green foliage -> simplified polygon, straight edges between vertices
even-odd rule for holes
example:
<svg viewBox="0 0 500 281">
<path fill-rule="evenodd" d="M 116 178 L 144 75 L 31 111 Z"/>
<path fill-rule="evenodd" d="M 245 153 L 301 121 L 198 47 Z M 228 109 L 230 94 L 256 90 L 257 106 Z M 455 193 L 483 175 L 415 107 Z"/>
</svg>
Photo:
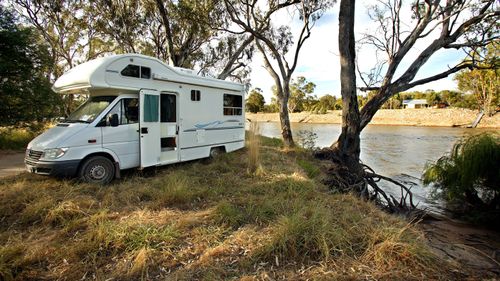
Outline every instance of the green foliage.
<svg viewBox="0 0 500 281">
<path fill-rule="evenodd" d="M 426 100 L 429 105 L 429 106 L 433 106 L 439 104 L 437 103 L 441 102 L 441 96 L 436 92 L 432 91 L 427 95 Z"/>
<path fill-rule="evenodd" d="M 300 130 L 297 134 L 297 141 L 299 145 L 303 148 L 307 150 L 311 150 L 315 148 L 316 146 L 316 141 L 318 137 L 316 133 L 315 133 L 311 130 Z"/>
<path fill-rule="evenodd" d="M 338 99 L 334 96 L 327 94 L 319 98 L 319 100 L 314 100 L 314 102 L 310 102 L 307 107 L 307 109 L 314 113 L 319 114 L 326 114 L 328 110 L 341 110 L 342 108 L 342 100 Z"/>
<path fill-rule="evenodd" d="M 271 103 L 268 105 L 264 105 L 264 112 L 273 113 L 279 112 L 279 106 L 277 98 L 273 97 L 271 99 Z M 272 90 L 273 94 L 277 95 L 276 94 L 276 87 L 274 86 L 273 85 Z"/>
<path fill-rule="evenodd" d="M 487 46 L 486 50 L 481 50 L 477 56 L 484 56 L 485 60 L 481 65 L 482 69 L 465 69 L 456 74 L 454 78 L 458 83 L 458 88 L 462 91 L 472 93 L 481 110 L 490 115 L 493 114 L 500 105 L 500 58 L 500 42 L 494 41 Z"/>
<path fill-rule="evenodd" d="M 486 208 L 494 210 L 500 208 L 500 136 L 487 133 L 466 137 L 455 144 L 450 154 L 442 157 L 432 164 L 427 164 L 423 175 L 424 185 L 434 183 L 436 194 L 449 202 L 453 202 L 461 204 L 465 203 L 474 208 Z"/>
<path fill-rule="evenodd" d="M 283 146 L 283 142 L 282 139 L 278 138 L 261 137 L 261 141 L 260 139 L 261 145 L 265 146 L 276 147 L 281 147 Z"/>
<path fill-rule="evenodd" d="M 313 82 L 308 81 L 305 77 L 300 76 L 293 80 L 290 85 L 290 96 L 288 102 L 288 107 L 290 112 L 300 112 L 305 110 L 306 108 L 307 101 L 311 99 L 312 94 L 316 86 Z"/>
<path fill-rule="evenodd" d="M 0 125 L 12 125 L 22 121 L 31 121 L 36 120 L 41 121 L 46 118 L 60 116 L 59 107 L 61 103 L 61 99 L 58 95 L 51 91 L 51 86 L 48 77 L 49 69 L 53 63 L 47 49 L 47 46 L 43 44 L 34 29 L 19 27 L 17 23 L 14 15 L 3 7 L 0 7 Z"/>
<path fill-rule="evenodd" d="M 251 90 L 245 104 L 246 110 L 253 113 L 262 112 L 264 109 L 265 100 L 262 94 L 262 90 L 260 88 L 256 88 Z"/>
<path fill-rule="evenodd" d="M 392 96 L 385 102 L 381 108 L 386 109 L 398 109 L 402 108 L 403 100 L 414 99 L 425 99 L 430 106 L 435 106 L 440 105 L 471 109 L 475 110 L 479 108 L 477 98 L 472 94 L 447 90 L 436 92 L 432 90 L 428 90 L 424 92 L 416 91 L 399 93 Z M 358 95 L 358 101 L 360 106 L 364 106 L 375 93 L 371 92 L 366 95 Z"/>
<path fill-rule="evenodd" d="M 26 129 L 18 129 L 10 127 L 0 128 L 0 150 L 16 150 L 25 149 L 28 143 L 36 136 L 35 133 L 30 131 Z"/>
<path fill-rule="evenodd" d="M 320 168 L 315 164 L 305 159 L 297 159 L 297 163 L 306 173 L 308 177 L 312 179 L 319 175 L 320 171 Z"/>
</svg>

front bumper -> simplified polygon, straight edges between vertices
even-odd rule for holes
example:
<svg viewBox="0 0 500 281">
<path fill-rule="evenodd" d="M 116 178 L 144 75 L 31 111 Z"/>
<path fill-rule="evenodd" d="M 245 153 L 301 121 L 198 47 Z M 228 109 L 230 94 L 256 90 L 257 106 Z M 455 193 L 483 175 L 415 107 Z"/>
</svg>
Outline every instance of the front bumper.
<svg viewBox="0 0 500 281">
<path fill-rule="evenodd" d="M 72 177 L 76 175 L 78 170 L 79 165 L 81 160 L 52 161 L 34 161 L 30 159 L 25 158 L 24 162 L 25 162 L 26 169 L 28 172 L 42 175 L 46 175 L 60 177 Z"/>
</svg>

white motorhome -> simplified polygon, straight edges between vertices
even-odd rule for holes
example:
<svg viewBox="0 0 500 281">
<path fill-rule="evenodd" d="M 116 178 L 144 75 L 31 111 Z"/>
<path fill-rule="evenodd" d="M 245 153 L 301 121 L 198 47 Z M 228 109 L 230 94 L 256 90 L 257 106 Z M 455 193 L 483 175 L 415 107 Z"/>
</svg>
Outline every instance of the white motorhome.
<svg viewBox="0 0 500 281">
<path fill-rule="evenodd" d="M 120 176 L 120 170 L 163 165 L 208 157 L 223 152 L 229 152 L 245 147 L 244 86 L 236 83 L 195 75 L 189 70 L 171 67 L 152 57 L 134 54 L 123 54 L 96 59 L 74 67 L 58 79 L 52 88 L 55 92 L 63 94 L 86 94 L 90 98 L 64 121 L 40 135 L 30 142 L 26 151 L 25 162 L 27 171 L 38 174 L 60 176 L 78 176 L 87 182 L 106 183 Z"/>
</svg>

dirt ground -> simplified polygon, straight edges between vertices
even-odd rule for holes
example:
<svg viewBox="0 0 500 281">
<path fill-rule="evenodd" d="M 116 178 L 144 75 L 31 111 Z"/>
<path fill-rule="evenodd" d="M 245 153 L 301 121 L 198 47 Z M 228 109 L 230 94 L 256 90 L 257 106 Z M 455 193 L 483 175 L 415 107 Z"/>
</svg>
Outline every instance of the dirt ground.
<svg viewBox="0 0 500 281">
<path fill-rule="evenodd" d="M 25 167 L 24 166 L 24 152 L 6 151 L 0 151 L 0 178 L 1 178 L 18 174 L 24 171 Z"/>
<path fill-rule="evenodd" d="M 435 254 L 440 257 L 454 263 L 460 267 L 465 267 L 464 270 L 476 272 L 483 276 L 495 279 L 500 276 L 500 233 L 490 230 L 468 224 L 443 218 L 427 217 L 419 225 L 424 232 L 430 246 Z"/>
</svg>

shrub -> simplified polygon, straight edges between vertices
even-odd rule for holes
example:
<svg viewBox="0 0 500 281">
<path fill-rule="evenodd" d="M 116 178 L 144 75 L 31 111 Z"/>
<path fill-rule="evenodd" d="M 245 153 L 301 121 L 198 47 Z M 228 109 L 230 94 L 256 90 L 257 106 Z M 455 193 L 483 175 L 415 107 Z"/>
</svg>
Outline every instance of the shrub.
<svg viewBox="0 0 500 281">
<path fill-rule="evenodd" d="M 457 203 L 468 209 L 487 209 L 494 210 L 500 208 L 500 136 L 487 133 L 482 134 L 467 137 L 457 142 L 454 146 L 450 154 L 445 155 L 432 164 L 427 164 L 423 175 L 424 185 L 434 183 L 434 190 L 435 196 L 440 197 L 451 203 Z"/>
<path fill-rule="evenodd" d="M 297 141 L 299 145 L 303 148 L 307 150 L 313 150 L 316 146 L 316 141 L 318 137 L 316 133 L 315 133 L 311 130 L 300 130 L 297 135 Z"/>
</svg>

